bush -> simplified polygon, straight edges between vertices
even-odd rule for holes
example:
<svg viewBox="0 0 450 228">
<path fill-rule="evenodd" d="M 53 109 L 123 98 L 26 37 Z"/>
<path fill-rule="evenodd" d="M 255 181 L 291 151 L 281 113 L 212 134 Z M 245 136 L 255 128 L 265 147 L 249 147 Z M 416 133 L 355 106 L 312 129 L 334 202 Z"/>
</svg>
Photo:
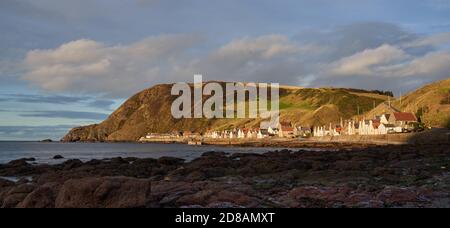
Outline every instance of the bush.
<svg viewBox="0 0 450 228">
<path fill-rule="evenodd" d="M 450 93 L 446 98 L 442 99 L 441 104 L 442 105 L 450 105 Z"/>
</svg>

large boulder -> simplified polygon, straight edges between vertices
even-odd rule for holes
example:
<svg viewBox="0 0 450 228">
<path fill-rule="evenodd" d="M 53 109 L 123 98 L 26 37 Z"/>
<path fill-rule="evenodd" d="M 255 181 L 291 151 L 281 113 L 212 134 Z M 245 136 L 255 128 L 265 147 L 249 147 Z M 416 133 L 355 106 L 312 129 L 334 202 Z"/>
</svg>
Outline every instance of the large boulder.
<svg viewBox="0 0 450 228">
<path fill-rule="evenodd" d="M 25 199 L 28 195 L 30 193 L 35 189 L 35 185 L 31 184 L 22 184 L 12 188 L 2 196 L 3 199 L 1 203 L 2 208 L 14 208 Z"/>
<path fill-rule="evenodd" d="M 55 205 L 55 201 L 58 190 L 60 186 L 58 183 L 47 183 L 43 185 L 38 187 L 32 192 L 26 196 L 26 197 L 22 202 L 17 205 L 18 208 L 53 208 Z"/>
<path fill-rule="evenodd" d="M 142 208 L 147 206 L 151 199 L 151 186 L 150 181 L 146 180 L 123 177 L 106 177 L 104 178 L 92 178 L 74 179 L 66 181 L 61 188 L 56 198 L 55 207 L 60 208 Z"/>
</svg>

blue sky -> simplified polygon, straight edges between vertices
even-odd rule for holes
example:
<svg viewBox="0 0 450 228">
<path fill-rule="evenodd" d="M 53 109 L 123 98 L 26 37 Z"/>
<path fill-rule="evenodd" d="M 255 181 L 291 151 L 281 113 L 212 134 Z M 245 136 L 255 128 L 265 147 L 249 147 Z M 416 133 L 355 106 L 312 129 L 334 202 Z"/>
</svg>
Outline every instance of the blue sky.
<svg viewBox="0 0 450 228">
<path fill-rule="evenodd" d="M 158 83 L 184 81 L 191 81 L 194 73 L 203 73 L 207 80 L 226 80 L 275 82 L 310 87 L 330 86 L 393 90 L 396 94 L 405 93 L 424 84 L 449 77 L 450 67 L 450 1 L 446 0 L 271 0 L 86 0 L 1 0 L 0 5 L 0 134 L 0 140 L 33 140 L 47 138 L 59 139 L 70 127 L 100 122 L 132 94 Z"/>
</svg>

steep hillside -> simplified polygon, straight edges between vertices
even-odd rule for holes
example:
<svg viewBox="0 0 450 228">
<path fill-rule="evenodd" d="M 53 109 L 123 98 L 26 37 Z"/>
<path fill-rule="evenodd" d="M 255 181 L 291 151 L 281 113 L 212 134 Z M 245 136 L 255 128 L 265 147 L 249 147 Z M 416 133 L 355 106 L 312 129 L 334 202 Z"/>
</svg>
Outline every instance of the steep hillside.
<svg viewBox="0 0 450 228">
<path fill-rule="evenodd" d="M 388 99 L 388 97 L 364 91 L 349 89 L 323 88 L 319 89 L 300 89 L 287 94 L 281 97 L 280 101 L 281 119 L 284 121 L 289 121 L 295 124 L 304 126 L 327 125 L 331 122 L 335 123 L 339 123 L 341 118 L 346 119 L 358 114 L 358 109 L 360 113 L 367 112 Z"/>
<path fill-rule="evenodd" d="M 75 128 L 64 137 L 62 141 L 135 141 L 149 132 L 170 132 L 176 129 L 204 129 L 208 127 L 210 121 L 199 119 L 182 119 L 178 120 L 171 117 L 171 104 L 175 98 L 170 93 L 172 85 L 165 84 L 163 85 L 158 85 L 150 89 L 145 90 L 135 95 L 129 99 L 103 122 L 97 125 Z"/>
<path fill-rule="evenodd" d="M 243 127 L 258 127 L 261 119 L 174 119 L 171 114 L 171 105 L 175 97 L 170 94 L 172 84 L 163 84 L 143 91 L 135 95 L 128 100 L 107 119 L 100 124 L 76 128 L 72 130 L 64 137 L 63 141 L 135 141 L 150 132 L 161 133 L 183 130 L 189 130 L 197 132 L 204 132 L 210 129 L 227 129 Z M 281 120 L 304 126 L 323 125 L 333 122 L 339 122 L 340 118 L 350 118 L 358 113 L 358 106 L 361 112 L 370 110 L 374 106 L 386 101 L 387 97 L 360 90 L 327 88 L 323 89 L 308 89 L 285 86 L 280 89 L 280 102 Z"/>
<path fill-rule="evenodd" d="M 422 120 L 426 124 L 433 127 L 450 127 L 450 78 L 437 82 L 430 84 L 411 93 L 407 95 L 400 100 L 395 101 L 394 104 L 395 106 L 404 111 L 416 113 Z"/>
<path fill-rule="evenodd" d="M 388 102 L 381 104 L 375 109 L 367 113 L 366 114 L 366 118 L 371 118 L 374 116 L 397 111 L 411 112 L 416 114 L 427 126 L 436 127 L 450 127 L 450 78 L 445 80 L 444 80 L 427 85 L 413 92 L 412 92 L 401 98 L 397 98 L 391 102 L 391 108 L 389 108 Z"/>
<path fill-rule="evenodd" d="M 388 101 L 384 102 L 380 104 L 375 108 L 368 112 L 367 112 L 355 119 L 359 119 L 363 118 L 370 119 L 377 117 L 375 116 L 380 116 L 383 114 L 391 114 L 395 112 L 401 112 L 401 110 L 394 106 L 395 104 L 395 99 L 393 98 L 391 98 L 390 102 Z"/>
</svg>

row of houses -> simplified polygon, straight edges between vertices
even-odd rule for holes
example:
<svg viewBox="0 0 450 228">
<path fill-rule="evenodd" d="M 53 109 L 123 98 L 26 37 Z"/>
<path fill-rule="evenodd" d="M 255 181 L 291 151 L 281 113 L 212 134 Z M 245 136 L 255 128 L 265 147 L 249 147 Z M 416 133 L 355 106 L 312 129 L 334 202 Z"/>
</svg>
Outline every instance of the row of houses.
<svg viewBox="0 0 450 228">
<path fill-rule="evenodd" d="M 271 137 L 290 138 L 295 138 L 301 136 L 306 136 L 311 134 L 311 128 L 294 126 L 288 122 L 280 122 L 277 126 L 271 127 L 266 128 L 268 129 L 255 128 L 251 129 L 247 128 L 239 128 L 231 130 L 215 131 L 208 131 L 204 136 L 205 138 L 220 139 L 262 139 Z"/>
<path fill-rule="evenodd" d="M 313 134 L 316 137 L 330 136 L 349 135 L 384 135 L 388 134 L 409 132 L 414 130 L 412 125 L 419 122 L 417 118 L 413 113 L 395 112 L 391 114 L 385 114 L 378 116 L 373 119 L 368 120 L 364 119 L 360 121 L 351 120 L 345 121 L 341 121 L 340 125 L 318 126 L 314 127 Z"/>
<path fill-rule="evenodd" d="M 195 133 L 191 131 L 177 132 L 175 131 L 171 133 L 163 134 L 154 133 L 150 133 L 145 136 L 145 139 L 150 140 L 158 140 L 183 139 L 192 140 L 205 138 L 216 139 L 262 139 L 271 137 L 288 138 L 304 137 L 312 135 L 312 129 L 308 127 L 300 127 L 294 126 L 288 122 L 280 122 L 277 126 L 269 127 L 265 129 L 257 128 L 238 128 L 226 130 L 219 131 L 213 130 L 208 131 L 202 134 L 200 133 Z"/>
<path fill-rule="evenodd" d="M 242 139 L 246 138 L 261 139 L 265 138 L 269 136 L 268 132 L 262 129 L 232 129 L 234 130 L 213 131 L 208 131 L 204 136 L 205 138 L 218 139 Z"/>
<path fill-rule="evenodd" d="M 206 133 L 196 133 L 191 131 L 179 132 L 174 132 L 166 134 L 160 134 L 150 133 L 144 138 L 149 139 L 192 139 L 192 140 L 205 138 L 216 139 L 263 139 L 272 137 L 287 138 L 307 137 L 312 136 L 316 137 L 348 135 L 382 135 L 396 133 L 400 133 L 412 131 L 411 124 L 419 122 L 414 113 L 396 112 L 390 114 L 384 114 L 373 119 L 353 120 L 341 121 L 341 123 L 336 125 L 331 124 L 327 126 L 319 126 L 309 127 L 295 126 L 289 122 L 279 122 L 276 126 L 265 129 L 257 128 L 238 128 L 218 131 L 214 130 L 207 131 Z"/>
</svg>

